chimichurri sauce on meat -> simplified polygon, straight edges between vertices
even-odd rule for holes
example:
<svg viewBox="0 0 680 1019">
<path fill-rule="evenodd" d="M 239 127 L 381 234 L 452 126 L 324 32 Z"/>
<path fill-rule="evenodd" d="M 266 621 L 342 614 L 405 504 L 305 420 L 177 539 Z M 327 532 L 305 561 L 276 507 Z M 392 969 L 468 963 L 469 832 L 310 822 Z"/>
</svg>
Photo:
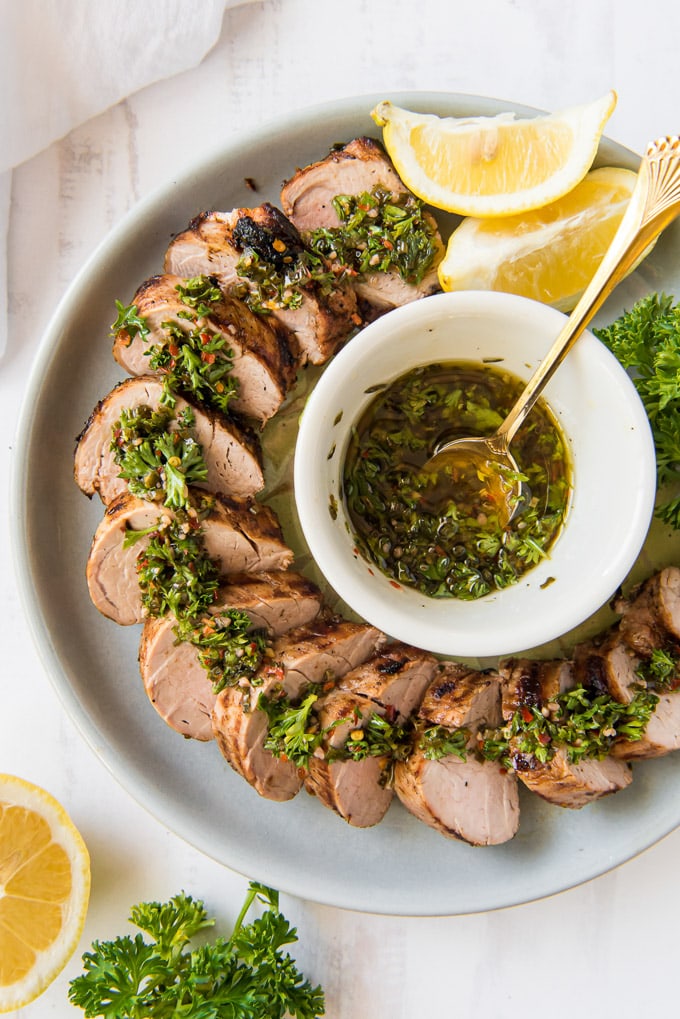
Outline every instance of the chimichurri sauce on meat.
<svg viewBox="0 0 680 1019">
<path fill-rule="evenodd" d="M 570 465 L 565 441 L 546 403 L 539 400 L 513 441 L 512 450 L 522 475 L 522 498 L 508 524 L 506 507 L 499 505 L 498 485 L 483 486 L 476 499 L 460 488 L 437 503 L 432 493 L 439 493 L 438 474 L 423 469 L 440 439 L 491 434 L 499 427 L 525 385 L 519 378 L 496 366 L 466 362 L 449 362 L 423 366 L 407 373 L 378 392 L 353 430 L 343 469 L 343 493 L 357 546 L 365 557 L 393 580 L 433 597 L 451 597 L 470 600 L 511 585 L 547 555 L 560 530 L 568 506 L 571 483 Z"/>
</svg>

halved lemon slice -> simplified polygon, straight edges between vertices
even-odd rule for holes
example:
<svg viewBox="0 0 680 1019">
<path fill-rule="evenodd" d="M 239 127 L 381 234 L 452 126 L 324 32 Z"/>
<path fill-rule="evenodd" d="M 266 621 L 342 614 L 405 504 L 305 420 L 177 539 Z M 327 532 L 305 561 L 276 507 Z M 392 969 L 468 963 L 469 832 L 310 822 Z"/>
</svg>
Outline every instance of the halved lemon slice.
<svg viewBox="0 0 680 1019">
<path fill-rule="evenodd" d="M 38 996 L 59 973 L 75 950 L 83 928 L 89 899 L 90 879 L 89 855 L 83 840 L 62 806 L 43 789 L 17 777 L 0 773 L 0 1013 L 20 1008 Z"/>
<path fill-rule="evenodd" d="M 544 207 L 517 216 L 494 219 L 467 218 L 451 233 L 445 256 L 439 267 L 439 279 L 443 290 L 498 290 L 533 298 L 565 311 L 571 311 L 594 274 L 616 231 L 630 199 L 637 177 L 635 172 L 626 169 L 606 167 L 591 171 L 568 194 Z"/>
<path fill-rule="evenodd" d="M 573 188 L 591 167 L 604 127 L 616 104 L 616 93 L 612 91 L 593 103 L 572 107 L 560 113 L 517 120 L 511 112 L 493 117 L 447 118 L 410 112 L 385 101 L 375 107 L 371 116 L 383 130 L 384 145 L 404 183 L 422 200 L 436 207 L 467 216 L 505 216 L 540 207 L 554 201 Z"/>
</svg>

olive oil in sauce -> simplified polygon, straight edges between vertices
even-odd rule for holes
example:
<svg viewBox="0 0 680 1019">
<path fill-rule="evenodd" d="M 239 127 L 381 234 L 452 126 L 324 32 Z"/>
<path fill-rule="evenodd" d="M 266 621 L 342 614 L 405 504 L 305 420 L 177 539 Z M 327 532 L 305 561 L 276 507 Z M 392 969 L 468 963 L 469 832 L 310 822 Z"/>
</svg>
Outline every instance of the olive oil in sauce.
<svg viewBox="0 0 680 1019">
<path fill-rule="evenodd" d="M 471 600 L 509 586 L 548 555 L 565 519 L 571 488 L 571 472 L 566 443 L 545 401 L 539 400 L 513 441 L 512 451 L 521 473 L 522 498 L 509 521 L 505 498 L 508 486 L 491 472 L 477 484 L 456 486 L 425 467 L 441 439 L 492 434 L 502 423 L 525 386 L 522 380 L 498 366 L 468 362 L 448 362 L 418 367 L 378 391 L 353 430 L 343 468 L 343 494 L 355 541 L 361 553 L 391 579 L 433 597 L 449 597 Z"/>
</svg>

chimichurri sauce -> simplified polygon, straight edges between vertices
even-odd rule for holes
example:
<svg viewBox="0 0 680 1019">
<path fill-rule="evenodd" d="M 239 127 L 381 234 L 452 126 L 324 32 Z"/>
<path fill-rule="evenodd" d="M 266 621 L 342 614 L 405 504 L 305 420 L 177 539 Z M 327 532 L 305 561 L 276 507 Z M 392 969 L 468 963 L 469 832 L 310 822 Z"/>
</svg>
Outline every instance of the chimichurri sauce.
<svg viewBox="0 0 680 1019">
<path fill-rule="evenodd" d="M 497 485 L 482 486 L 481 501 L 453 487 L 444 501 L 432 499 L 441 489 L 437 473 L 423 469 L 440 439 L 490 434 L 498 428 L 525 386 L 519 378 L 497 366 L 468 362 L 446 362 L 416 368 L 378 392 L 353 430 L 343 469 L 343 494 L 357 547 L 366 558 L 392 579 L 432 597 L 450 597 L 472 600 L 512 584 L 547 555 L 560 530 L 568 506 L 571 483 L 570 465 L 565 441 L 546 403 L 539 401 L 513 440 L 512 451 L 522 475 L 522 497 L 509 523 L 507 508 L 500 505 Z"/>
</svg>

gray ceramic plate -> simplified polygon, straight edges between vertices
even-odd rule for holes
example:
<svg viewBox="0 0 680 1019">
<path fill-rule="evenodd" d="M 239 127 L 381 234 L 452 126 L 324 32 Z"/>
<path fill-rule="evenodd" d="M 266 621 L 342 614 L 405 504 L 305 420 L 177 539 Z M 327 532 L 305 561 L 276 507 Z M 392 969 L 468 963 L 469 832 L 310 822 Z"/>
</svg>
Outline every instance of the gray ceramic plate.
<svg viewBox="0 0 680 1019">
<path fill-rule="evenodd" d="M 576 813 L 553 808 L 528 795 L 523 797 L 520 833 L 507 846 L 479 849 L 446 839 L 415 820 L 396 802 L 376 829 L 354 830 L 304 792 L 288 804 L 263 801 L 226 765 L 215 745 L 185 741 L 162 723 L 145 696 L 137 668 L 138 627 L 120 628 L 99 616 L 89 601 L 83 574 L 90 541 L 103 507 L 80 494 L 72 479 L 73 442 L 96 403 L 122 377 L 111 356 L 108 335 L 116 298 L 128 302 L 140 282 L 160 270 L 167 240 L 201 210 L 250 205 L 266 199 L 277 203 L 280 184 L 295 168 L 322 157 L 334 143 L 377 131 L 368 113 L 383 95 L 361 97 L 299 113 L 248 137 L 228 142 L 216 155 L 140 205 L 105 241 L 70 288 L 44 337 L 29 388 L 21 425 L 13 499 L 14 535 L 20 585 L 38 649 L 64 705 L 93 749 L 132 795 L 169 828 L 208 855 L 239 872 L 305 898 L 337 906 L 383 913 L 421 915 L 461 914 L 524 902 L 574 886 L 627 860 L 675 828 L 680 821 L 680 755 L 635 766 L 635 780 L 628 790 Z M 305 553 L 294 514 L 289 468 L 301 395 L 295 405 L 276 419 L 266 436 L 268 489 L 302 567 L 317 576 Z M 680 233 L 671 227 L 638 272 L 622 285 L 598 321 L 608 321 L 648 290 L 677 291 Z M 437 94 L 399 94 L 389 97 L 406 108 L 446 115 L 495 114 L 509 105 L 478 97 Z M 678 557 L 669 535 L 660 529 L 651 536 L 637 570 L 640 576 Z M 598 162 L 637 167 L 637 157 L 613 143 L 603 142 Z M 556 649 L 565 650 L 573 637 L 593 632 L 609 620 L 606 609 Z M 245 178 L 255 179 L 257 194 L 248 189 Z"/>
</svg>

